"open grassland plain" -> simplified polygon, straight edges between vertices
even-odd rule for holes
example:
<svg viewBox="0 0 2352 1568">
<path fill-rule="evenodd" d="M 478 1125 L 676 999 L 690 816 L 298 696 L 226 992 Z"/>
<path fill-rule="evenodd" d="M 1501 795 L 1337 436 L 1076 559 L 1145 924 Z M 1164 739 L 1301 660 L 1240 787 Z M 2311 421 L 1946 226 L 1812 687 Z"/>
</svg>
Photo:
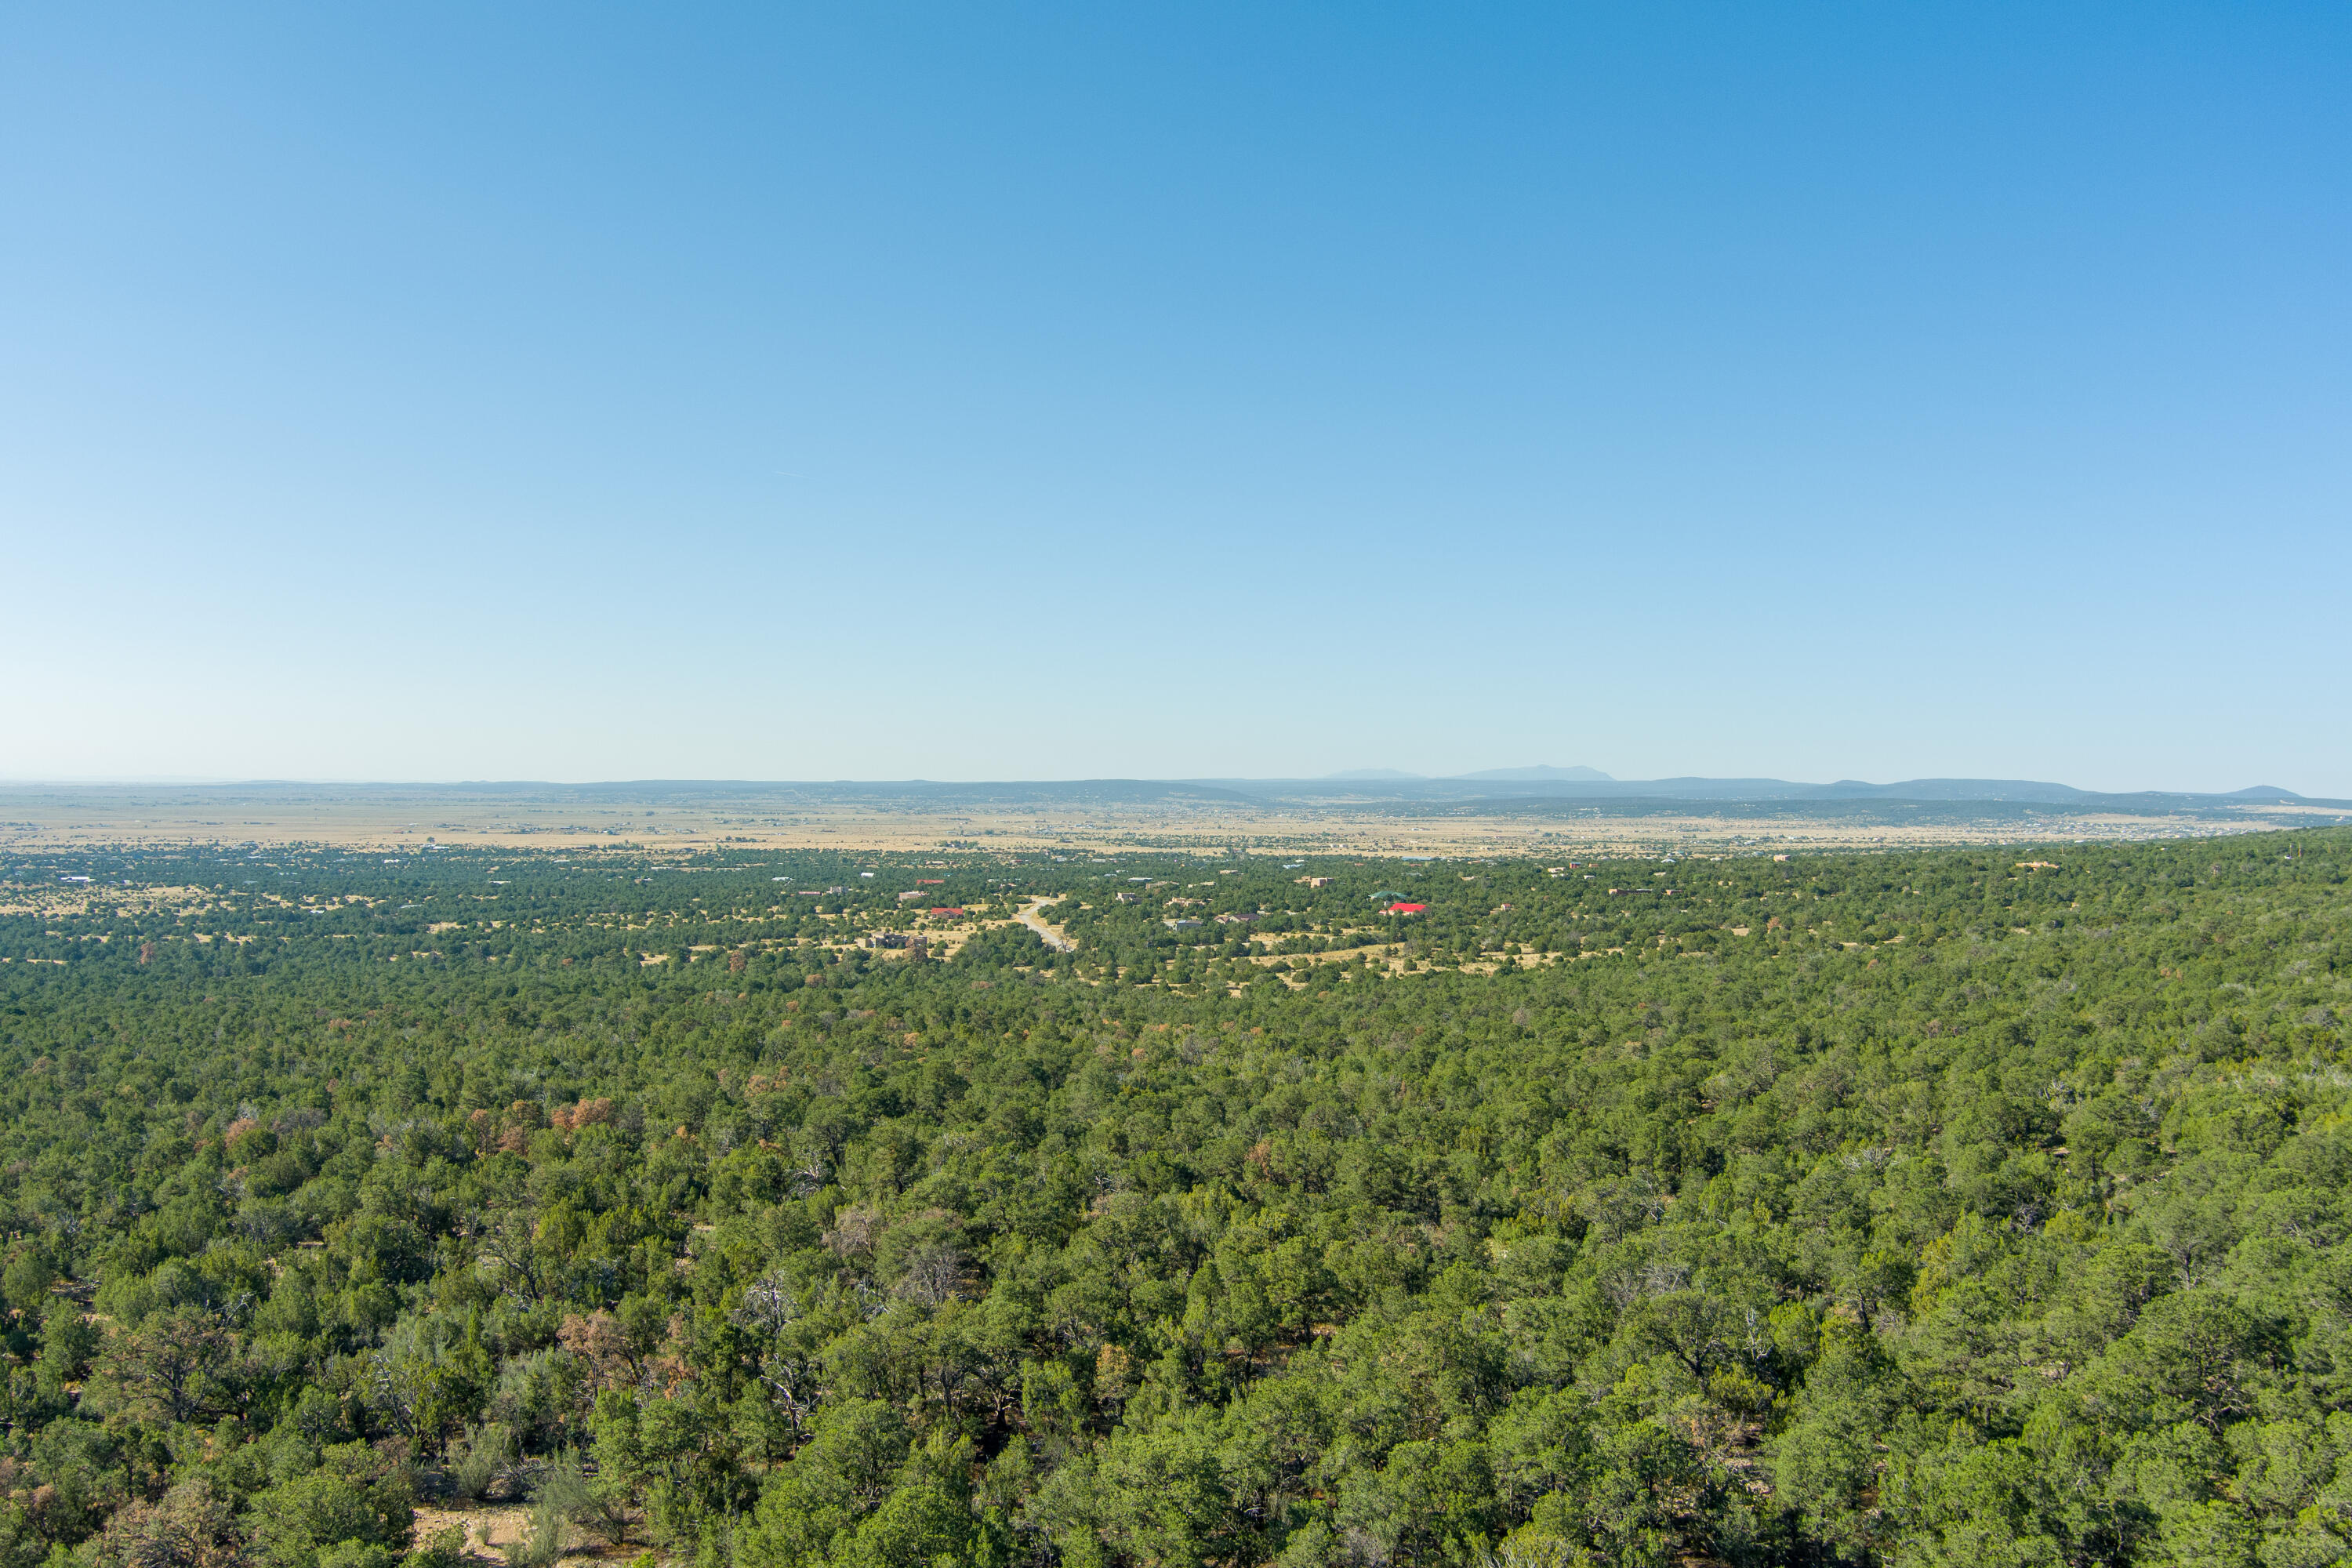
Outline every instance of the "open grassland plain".
<svg viewBox="0 0 2352 1568">
<path fill-rule="evenodd" d="M 2170 796 L 2132 809 L 2004 801 L 1392 798 L 1328 789 L 1249 795 L 1231 788 L 1100 780 L 1067 784 L 874 784 L 330 785 L 276 784 L 177 785 L 0 785 L 0 847 L 31 848 L 126 843 L 165 846 L 302 843 L 373 848 L 614 842 L 678 854 L 726 846 L 913 851 L 934 848 L 1231 849 L 1240 854 L 1360 853 L 1391 856 L 1776 852 L 2052 841 L 2140 842 L 2326 825 L 2347 820 L 2344 805 L 2288 800 L 2190 805 Z"/>
<path fill-rule="evenodd" d="M 1692 1563 L 2330 1564 L 2352 1554 L 2352 831 L 2326 828 L 2180 841 L 1617 856 L 1278 854 L 995 842 L 973 848 L 583 842 L 79 842 L 0 849 L 0 1568 L 172 1563 L 433 1568 L 503 1559 L 734 1566 Z"/>
</svg>

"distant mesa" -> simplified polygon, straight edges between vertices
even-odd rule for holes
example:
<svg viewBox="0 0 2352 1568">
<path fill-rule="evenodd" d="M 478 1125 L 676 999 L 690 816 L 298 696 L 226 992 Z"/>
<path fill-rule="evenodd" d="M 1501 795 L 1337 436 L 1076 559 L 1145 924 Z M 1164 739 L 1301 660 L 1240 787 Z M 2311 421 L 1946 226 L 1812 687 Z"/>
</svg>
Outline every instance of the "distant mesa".
<svg viewBox="0 0 2352 1568">
<path fill-rule="evenodd" d="M 1549 781 L 1614 783 L 1611 775 L 1586 766 L 1559 767 L 1547 764 L 1520 767 L 1495 769 L 1444 776 L 1451 780 L 1520 782 Z M 1398 770 L 1381 768 L 1358 768 L 1323 775 L 1328 780 L 1353 780 L 1427 781 L 1433 776 Z"/>
<path fill-rule="evenodd" d="M 1771 808 L 1802 802 L 1822 805 L 1879 803 L 1948 807 L 1969 802 L 2001 813 L 2034 807 L 2117 810 L 2136 815 L 2280 805 L 2334 807 L 2343 803 L 2308 798 L 2277 786 L 2263 785 L 2221 794 L 2168 791 L 2100 792 L 2044 781 L 2008 779 L 1918 778 L 1881 784 L 1850 778 L 1826 784 L 1769 778 L 1680 777 L 1623 780 L 1590 767 L 1545 764 L 1437 776 L 1385 769 L 1358 769 L 1316 780 L 1230 779 L 1196 781 L 1204 786 L 1265 800 L 1308 799 L 1335 787 L 1350 798 L 1462 803 L 1484 800 L 1531 803 L 1538 801 L 1601 803 L 1648 802 L 1742 802 Z"/>
<path fill-rule="evenodd" d="M 1465 780 L 1483 781 L 1552 781 L 1615 782 L 1611 774 L 1582 765 L 1562 767 L 1542 764 L 1531 766 L 1486 770 L 1455 776 Z"/>
</svg>

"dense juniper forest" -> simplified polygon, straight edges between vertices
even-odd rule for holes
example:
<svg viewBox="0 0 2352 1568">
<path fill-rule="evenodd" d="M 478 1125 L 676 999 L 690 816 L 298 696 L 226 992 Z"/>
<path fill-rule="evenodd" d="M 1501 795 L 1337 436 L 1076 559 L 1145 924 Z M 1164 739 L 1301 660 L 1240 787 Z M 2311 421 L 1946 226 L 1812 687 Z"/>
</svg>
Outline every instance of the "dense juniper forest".
<svg viewBox="0 0 2352 1568">
<path fill-rule="evenodd" d="M 2316 1568 L 2352 1552 L 2352 1095 L 2340 1016 L 2352 1002 L 2352 834 L 2319 832 L 2158 844 L 1559 863 L 1083 853 L 881 855 L 228 848 L 0 855 L 0 1199 L 7 1205 L 0 1564 L 451 1564 L 468 1548 L 433 1520 L 475 1499 L 531 1509 L 509 1557 L 804 1568 L 824 1564 L 2228 1564 Z M 1010 916 L 1050 896 L 1043 914 L 1076 943 L 1056 952 Z"/>
</svg>

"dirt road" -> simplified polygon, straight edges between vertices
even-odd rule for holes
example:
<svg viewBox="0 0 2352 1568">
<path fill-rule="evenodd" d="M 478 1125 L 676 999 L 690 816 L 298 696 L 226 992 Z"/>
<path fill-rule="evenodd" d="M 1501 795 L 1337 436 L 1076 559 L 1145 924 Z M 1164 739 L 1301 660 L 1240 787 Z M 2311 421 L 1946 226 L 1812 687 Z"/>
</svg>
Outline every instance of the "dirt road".
<svg viewBox="0 0 2352 1568">
<path fill-rule="evenodd" d="M 1036 932 L 1048 947 L 1060 952 L 1074 952 L 1077 946 L 1057 928 L 1047 923 L 1039 912 L 1045 907 L 1061 901 L 1061 895 L 1048 899 L 1041 899 L 1020 910 L 1015 917 L 1018 921 Z"/>
</svg>

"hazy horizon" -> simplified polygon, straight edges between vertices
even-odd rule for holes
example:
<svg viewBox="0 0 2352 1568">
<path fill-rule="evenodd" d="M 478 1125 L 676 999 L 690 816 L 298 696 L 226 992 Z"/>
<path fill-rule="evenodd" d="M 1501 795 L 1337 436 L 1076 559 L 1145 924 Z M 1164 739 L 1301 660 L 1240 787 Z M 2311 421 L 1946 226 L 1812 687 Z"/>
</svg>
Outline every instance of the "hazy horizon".
<svg viewBox="0 0 2352 1568">
<path fill-rule="evenodd" d="M 605 777 L 500 776 L 389 777 L 255 774 L 206 776 L 149 775 L 82 776 L 0 775 L 0 788 L 146 786 L 198 788 L 275 785 L 332 787 L 439 788 L 546 785 L 558 788 L 656 784 L 760 786 L 926 784 L 1026 785 L 1105 782 L 1164 783 L 1281 783 L 1572 784 L 1593 789 L 1613 784 L 1634 787 L 1677 780 L 1718 784 L 1750 781 L 1816 787 L 1854 783 L 1882 789 L 1913 782 L 2032 783 L 2079 789 L 2090 794 L 2227 795 L 2272 787 L 2310 799 L 2342 799 L 2270 780 L 2256 780 L 2218 790 L 2188 789 L 2156 782 L 2110 790 L 2066 779 L 1975 773 L 1869 779 L 1850 773 L 1802 779 L 1749 772 L 1685 773 L 1641 777 L 1612 773 L 1598 779 L 1515 779 L 1500 776 L 1524 770 L 1503 768 L 1438 773 L 1360 768 L 1326 773 L 1134 774 L 1096 772 L 1048 776 L 907 774 L 891 777 L 817 776 L 764 777 L 645 773 Z"/>
</svg>

